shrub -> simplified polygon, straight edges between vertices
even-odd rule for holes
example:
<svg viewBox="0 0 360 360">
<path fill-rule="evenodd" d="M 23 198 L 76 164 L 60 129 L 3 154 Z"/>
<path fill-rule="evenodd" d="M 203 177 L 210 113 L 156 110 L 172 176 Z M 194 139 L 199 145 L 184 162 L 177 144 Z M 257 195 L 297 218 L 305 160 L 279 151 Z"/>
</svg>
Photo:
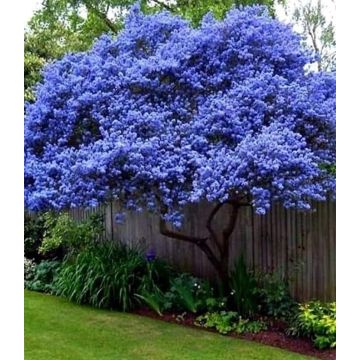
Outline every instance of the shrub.
<svg viewBox="0 0 360 360">
<path fill-rule="evenodd" d="M 24 214 L 24 256 L 28 259 L 33 259 L 36 261 L 40 261 L 43 257 L 38 253 L 38 249 L 41 244 L 45 230 L 45 220 L 43 215 L 32 216 L 26 212 Z"/>
<path fill-rule="evenodd" d="M 247 271 L 247 269 L 243 257 L 239 257 L 237 261 L 233 270 L 230 275 L 231 298 L 237 311 L 244 317 L 252 316 L 257 310 L 256 285 L 257 287 L 256 280 L 254 275 Z"/>
<path fill-rule="evenodd" d="M 292 322 L 291 326 L 288 330 L 288 334 L 299 336 L 305 336 L 311 338 L 317 348 L 321 349 L 328 348 L 332 348 L 336 346 L 336 302 L 328 303 L 323 303 L 319 301 L 311 301 L 311 302 L 300 304 L 297 312 Z"/>
<path fill-rule="evenodd" d="M 281 275 L 278 271 L 273 273 L 261 274 L 260 273 L 257 279 L 257 286 L 255 292 L 259 302 L 260 308 L 260 312 L 264 315 L 271 316 L 279 319 L 286 320 L 290 319 L 296 309 L 296 303 L 290 294 L 288 283 Z"/>
<path fill-rule="evenodd" d="M 55 260 L 43 260 L 38 264 L 34 266 L 32 275 L 29 274 L 29 280 L 25 279 L 25 288 L 30 290 L 49 293 L 53 293 L 55 289 L 54 286 L 59 270 L 60 266 L 60 262 Z"/>
<path fill-rule="evenodd" d="M 86 220 L 78 222 L 70 218 L 69 214 L 65 213 L 58 214 L 50 213 L 46 213 L 44 216 L 46 229 L 39 251 L 42 254 L 46 254 L 58 251 L 61 249 L 65 250 L 78 250 L 83 247 L 89 245 L 99 238 L 103 231 L 103 219 L 101 215 L 97 214 L 93 214 Z"/>
</svg>

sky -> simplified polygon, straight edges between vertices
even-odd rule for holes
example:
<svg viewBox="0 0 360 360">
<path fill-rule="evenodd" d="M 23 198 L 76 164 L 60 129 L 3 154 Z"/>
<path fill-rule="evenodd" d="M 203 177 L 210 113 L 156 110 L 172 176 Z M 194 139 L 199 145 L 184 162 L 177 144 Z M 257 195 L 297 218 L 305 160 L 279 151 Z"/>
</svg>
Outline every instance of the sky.
<svg viewBox="0 0 360 360">
<path fill-rule="evenodd" d="M 23 19 L 24 28 L 25 28 L 27 23 L 30 19 L 35 11 L 41 8 L 41 5 L 42 1 L 40 0 L 27 0 L 22 3 L 23 8 L 24 20 Z"/>
<path fill-rule="evenodd" d="M 42 0 L 27 0 L 23 2 L 24 10 L 23 12 L 24 16 L 24 29 L 27 23 L 30 19 L 33 13 L 37 10 L 41 8 Z M 322 4 L 323 4 L 326 10 L 326 16 L 334 20 L 335 20 L 335 0 L 322 0 Z M 316 3 L 316 0 L 287 0 L 287 6 L 289 10 L 289 13 L 291 13 L 295 7 L 297 5 L 301 3 L 303 4 L 308 1 Z M 283 6 L 276 6 L 276 10 L 278 18 L 283 21 L 288 22 L 290 19 L 284 10 Z"/>
</svg>

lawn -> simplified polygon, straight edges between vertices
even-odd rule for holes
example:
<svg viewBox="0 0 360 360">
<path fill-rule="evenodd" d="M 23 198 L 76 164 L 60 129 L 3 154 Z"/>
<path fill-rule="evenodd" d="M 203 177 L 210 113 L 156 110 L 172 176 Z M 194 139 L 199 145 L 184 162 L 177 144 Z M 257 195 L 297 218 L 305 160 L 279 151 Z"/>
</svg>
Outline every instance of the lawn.
<svg viewBox="0 0 360 360">
<path fill-rule="evenodd" d="M 108 360 L 113 359 L 120 360 L 153 359 L 160 360 L 164 359 L 173 360 L 226 359 L 249 360 L 298 360 L 311 358 L 252 342 L 227 337 L 203 331 L 138 316 L 131 314 L 94 309 L 86 306 L 79 306 L 63 299 L 47 295 L 25 291 L 25 360 L 33 360 L 71 360 Z"/>
</svg>

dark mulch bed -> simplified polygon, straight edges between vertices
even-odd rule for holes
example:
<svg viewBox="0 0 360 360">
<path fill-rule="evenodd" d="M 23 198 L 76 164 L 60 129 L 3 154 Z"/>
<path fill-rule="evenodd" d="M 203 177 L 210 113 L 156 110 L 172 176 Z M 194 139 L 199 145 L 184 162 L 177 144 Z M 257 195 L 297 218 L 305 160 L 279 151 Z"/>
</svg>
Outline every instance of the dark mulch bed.
<svg viewBox="0 0 360 360">
<path fill-rule="evenodd" d="M 244 334 L 240 335 L 235 333 L 229 333 L 227 336 L 249 340 L 276 347 L 302 354 L 318 358 L 324 360 L 336 360 L 336 350 L 317 350 L 309 339 L 297 338 L 290 337 L 285 334 L 283 330 L 285 324 L 278 322 L 272 324 L 268 330 L 260 332 L 256 334 Z M 196 316 L 192 314 L 179 314 L 165 313 L 162 317 L 148 309 L 144 308 L 142 309 L 137 309 L 134 313 L 141 315 L 168 322 L 175 323 L 207 331 L 216 332 L 216 330 L 201 328 L 193 324 Z"/>
</svg>

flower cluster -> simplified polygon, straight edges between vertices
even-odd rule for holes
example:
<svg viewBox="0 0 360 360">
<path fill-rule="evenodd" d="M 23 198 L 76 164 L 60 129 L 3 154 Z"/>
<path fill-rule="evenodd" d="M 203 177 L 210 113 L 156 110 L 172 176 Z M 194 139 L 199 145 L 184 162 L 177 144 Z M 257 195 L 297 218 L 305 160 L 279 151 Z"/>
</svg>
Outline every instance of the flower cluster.
<svg viewBox="0 0 360 360">
<path fill-rule="evenodd" d="M 127 208 L 161 212 L 166 220 L 178 225 L 181 220 L 181 209 L 186 204 L 206 199 L 213 201 L 224 201 L 235 193 L 250 195 L 257 212 L 264 213 L 275 199 L 290 207 L 308 208 L 311 200 L 323 199 L 334 186 L 334 178 L 323 169 L 335 162 L 335 75 L 330 73 L 306 73 L 304 66 L 313 60 L 313 56 L 301 47 L 299 36 L 288 26 L 270 17 L 264 7 L 256 6 L 231 10 L 222 22 L 207 15 L 199 28 L 194 29 L 186 21 L 167 12 L 145 16 L 136 5 L 128 17 L 123 31 L 114 39 L 103 35 L 89 52 L 69 55 L 47 66 L 43 74 L 44 81 L 36 88 L 36 103 L 26 105 L 25 130 L 25 206 L 34 209 L 92 206 L 114 199 L 120 199 Z"/>
</svg>

